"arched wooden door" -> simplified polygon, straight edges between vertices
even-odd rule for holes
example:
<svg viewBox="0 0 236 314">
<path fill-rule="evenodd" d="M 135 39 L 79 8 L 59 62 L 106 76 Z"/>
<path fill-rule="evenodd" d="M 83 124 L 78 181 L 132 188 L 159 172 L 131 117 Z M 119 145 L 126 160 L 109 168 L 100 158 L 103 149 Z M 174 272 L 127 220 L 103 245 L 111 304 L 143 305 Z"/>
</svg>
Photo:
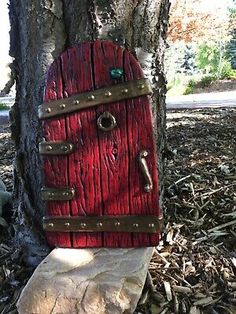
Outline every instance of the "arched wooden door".
<svg viewBox="0 0 236 314">
<path fill-rule="evenodd" d="M 66 247 L 130 247 L 153 246 L 158 245 L 159 237 L 160 218 L 158 195 L 158 178 L 156 156 L 153 134 L 151 109 L 148 96 L 151 92 L 148 82 L 144 77 L 142 70 L 136 59 L 126 50 L 109 41 L 94 41 L 80 44 L 65 51 L 53 62 L 48 71 L 45 90 L 44 103 L 39 109 L 39 116 L 42 121 L 44 140 L 39 146 L 39 151 L 43 156 L 44 186 L 42 190 L 42 196 L 46 203 L 46 215 L 44 219 L 44 225 L 47 235 L 48 243 L 53 246 Z"/>
</svg>

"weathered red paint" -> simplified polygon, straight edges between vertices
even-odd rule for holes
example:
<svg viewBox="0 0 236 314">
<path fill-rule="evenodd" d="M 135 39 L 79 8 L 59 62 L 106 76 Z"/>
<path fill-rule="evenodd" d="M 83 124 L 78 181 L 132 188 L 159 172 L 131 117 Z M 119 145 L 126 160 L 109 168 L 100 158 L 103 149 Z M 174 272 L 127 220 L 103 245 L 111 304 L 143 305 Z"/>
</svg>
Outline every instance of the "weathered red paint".
<svg viewBox="0 0 236 314">
<path fill-rule="evenodd" d="M 44 136 L 46 140 L 65 140 L 74 142 L 76 146 L 75 152 L 67 156 L 44 156 L 45 187 L 58 187 L 69 186 L 75 188 L 76 194 L 74 200 L 63 202 L 59 201 L 47 202 L 47 216 L 119 215 L 154 215 L 159 216 L 157 166 L 152 124 L 152 115 L 148 95 L 137 98 L 99 106 L 42 121 Z M 84 92 L 116 84 L 118 81 L 112 79 L 109 74 L 109 70 L 113 67 L 122 67 L 125 73 L 124 77 L 127 81 L 144 77 L 142 70 L 136 59 L 127 51 L 109 41 L 96 41 L 92 43 L 83 43 L 67 50 L 53 62 L 48 71 L 44 100 L 46 102 Z M 106 232 L 88 233 L 65 233 L 47 232 L 48 243 L 53 246 L 66 247 L 130 247 L 153 246 L 157 245 L 159 240 L 159 234 L 139 234 Z M 152 176 L 154 188 L 150 194 L 143 191 L 144 182 L 139 168 L 137 156 L 142 149 L 148 150 L 149 154 L 147 162 Z M 116 117 L 118 127 L 108 132 L 104 132 L 97 127 L 97 119 L 104 111 L 108 111 Z"/>
</svg>

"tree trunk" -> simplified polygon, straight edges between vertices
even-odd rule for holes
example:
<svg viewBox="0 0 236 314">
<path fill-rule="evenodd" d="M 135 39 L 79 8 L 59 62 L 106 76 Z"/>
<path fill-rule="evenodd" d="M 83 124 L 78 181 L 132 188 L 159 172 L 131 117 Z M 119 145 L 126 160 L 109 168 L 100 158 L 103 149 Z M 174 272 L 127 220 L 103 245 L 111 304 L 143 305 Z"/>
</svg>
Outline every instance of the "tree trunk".
<svg viewBox="0 0 236 314">
<path fill-rule="evenodd" d="M 38 1 L 26 0 L 22 1 L 10 0 L 11 43 L 10 54 L 14 59 L 13 65 L 16 76 L 16 100 L 11 112 L 11 120 L 12 134 L 16 147 L 15 178 L 15 196 L 18 206 L 18 219 L 19 227 L 17 235 L 17 240 L 25 252 L 26 262 L 32 265 L 37 265 L 42 258 L 47 254 L 48 250 L 42 229 L 42 217 L 44 213 L 44 205 L 41 199 L 40 190 L 42 180 L 41 163 L 38 152 L 38 144 L 41 140 L 41 131 L 37 113 L 38 106 L 42 103 L 46 70 L 51 62 L 67 47 L 83 41 L 92 41 L 96 39 L 109 39 L 127 48 L 136 56 L 153 85 L 154 92 L 153 99 L 154 124 L 156 133 L 159 161 L 159 172 L 161 191 L 163 186 L 163 153 L 165 138 L 165 77 L 163 71 L 163 55 L 165 47 L 165 39 L 168 20 L 169 0 L 84 0 L 80 1 L 72 0 L 46 0 Z"/>
</svg>

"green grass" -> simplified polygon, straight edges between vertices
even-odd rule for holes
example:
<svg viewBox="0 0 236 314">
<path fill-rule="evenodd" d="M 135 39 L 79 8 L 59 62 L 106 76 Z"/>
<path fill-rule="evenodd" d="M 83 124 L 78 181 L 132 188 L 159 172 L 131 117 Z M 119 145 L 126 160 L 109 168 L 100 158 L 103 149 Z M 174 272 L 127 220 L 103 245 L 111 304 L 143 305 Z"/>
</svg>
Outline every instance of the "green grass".
<svg viewBox="0 0 236 314">
<path fill-rule="evenodd" d="M 177 74 L 176 77 L 169 81 L 167 85 L 167 91 L 168 89 L 167 95 L 170 96 L 174 96 L 183 95 L 183 94 L 185 91 L 186 86 L 189 79 L 189 78 L 180 74 Z"/>
<path fill-rule="evenodd" d="M 4 110 L 9 109 L 9 106 L 3 103 L 0 103 L 0 110 Z"/>
</svg>

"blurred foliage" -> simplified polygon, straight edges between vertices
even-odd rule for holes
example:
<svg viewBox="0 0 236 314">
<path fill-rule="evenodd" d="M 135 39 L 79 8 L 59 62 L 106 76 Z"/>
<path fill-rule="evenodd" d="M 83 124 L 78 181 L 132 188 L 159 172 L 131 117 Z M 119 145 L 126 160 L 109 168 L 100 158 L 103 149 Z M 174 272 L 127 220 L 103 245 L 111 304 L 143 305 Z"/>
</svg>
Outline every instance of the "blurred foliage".
<svg viewBox="0 0 236 314">
<path fill-rule="evenodd" d="M 231 37 L 226 47 L 228 56 L 230 60 L 232 68 L 235 70 L 236 70 L 236 27 L 235 23 L 236 19 L 236 1 L 234 1 L 234 6 L 235 7 L 229 8 L 229 13 L 230 23 L 232 26 L 230 32 Z"/>
<path fill-rule="evenodd" d="M 0 104 L 0 110 L 10 109 L 9 108 L 9 106 L 5 105 L 7 104 L 1 103 Z"/>
<path fill-rule="evenodd" d="M 195 79 L 191 79 L 189 80 L 187 85 L 186 86 L 183 94 L 185 95 L 192 94 L 196 88 L 205 88 L 209 86 L 215 81 L 217 80 L 217 77 L 214 75 L 207 75 L 205 76 L 204 76 L 200 79 L 199 80 Z"/>
<path fill-rule="evenodd" d="M 170 15 L 170 25 L 168 37 L 168 42 L 169 46 L 166 52 L 166 58 L 165 62 L 166 70 L 168 95 L 190 94 L 196 88 L 204 88 L 208 86 L 213 82 L 219 79 L 235 78 L 236 58 L 236 7 L 231 4 L 231 8 L 227 8 L 227 3 L 223 11 L 219 10 L 202 10 L 207 4 L 207 0 L 189 0 L 187 3 L 186 0 L 171 0 L 172 4 Z"/>
<path fill-rule="evenodd" d="M 199 46 L 197 52 L 196 56 L 196 60 L 197 68 L 203 72 L 203 74 L 209 74 L 219 79 L 223 79 L 231 76 L 232 70 L 231 63 L 227 54 L 226 49 L 224 44 L 220 43 L 216 43 L 212 42 L 213 43 L 204 43 Z"/>
<path fill-rule="evenodd" d="M 208 75 L 204 76 L 199 79 L 190 79 L 184 89 L 183 94 L 186 95 L 194 93 L 196 90 L 197 89 L 203 89 L 209 86 L 215 82 L 219 80 L 218 79 L 215 75 Z M 226 79 L 235 80 L 236 80 L 236 72 L 235 70 L 231 70 L 230 74 L 231 74 L 229 78 L 227 75 Z"/>
<path fill-rule="evenodd" d="M 225 39 L 228 37 L 229 31 L 236 23 L 236 20 L 230 20 L 227 14 L 220 9 L 210 10 L 205 9 L 208 0 L 171 0 L 170 17 L 170 24 L 168 32 L 168 37 L 171 42 L 174 43 L 178 41 L 183 41 L 186 43 L 190 43 L 208 40 L 209 38 L 212 40 Z M 225 4 L 227 8 L 227 0 Z"/>
</svg>

